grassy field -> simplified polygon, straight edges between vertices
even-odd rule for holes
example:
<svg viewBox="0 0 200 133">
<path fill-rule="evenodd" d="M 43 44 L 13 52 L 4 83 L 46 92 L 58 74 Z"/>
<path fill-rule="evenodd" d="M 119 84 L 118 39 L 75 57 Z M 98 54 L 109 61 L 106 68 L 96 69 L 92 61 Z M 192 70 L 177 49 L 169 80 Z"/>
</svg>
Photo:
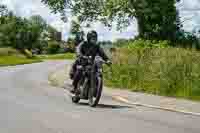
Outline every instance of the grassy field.
<svg viewBox="0 0 200 133">
<path fill-rule="evenodd" d="M 74 59 L 75 58 L 75 54 L 71 53 L 65 53 L 67 54 L 62 54 L 48 55 L 41 55 L 37 56 L 37 58 L 42 59 L 53 60 L 57 60 L 70 59 Z"/>
<path fill-rule="evenodd" d="M 112 73 L 105 73 L 105 81 L 106 85 L 112 87 L 128 89 L 132 91 L 144 92 L 147 93 L 166 96 L 183 98 L 195 100 L 200 100 L 200 52 L 193 50 L 189 50 L 178 48 L 133 48 L 121 48 L 112 53 L 112 58 L 114 63 L 112 67 Z M 109 68 L 104 68 L 108 70 L 109 72 Z"/>
<path fill-rule="evenodd" d="M 9 66 L 23 64 L 29 64 L 39 62 L 41 62 L 41 60 L 37 58 L 29 59 L 18 51 L 14 49 L 10 48 L 0 48 L 0 66 Z"/>
</svg>

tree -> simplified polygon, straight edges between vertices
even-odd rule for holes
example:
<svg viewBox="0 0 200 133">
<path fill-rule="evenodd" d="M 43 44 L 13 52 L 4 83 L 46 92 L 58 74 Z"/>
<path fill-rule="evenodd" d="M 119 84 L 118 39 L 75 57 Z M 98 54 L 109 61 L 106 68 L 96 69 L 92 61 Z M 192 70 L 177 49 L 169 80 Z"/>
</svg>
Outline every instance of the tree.
<svg viewBox="0 0 200 133">
<path fill-rule="evenodd" d="M 6 6 L 4 6 L 0 5 L 0 46 L 7 47 L 7 46 L 12 47 L 13 47 L 22 51 L 26 50 L 25 49 L 37 51 L 39 54 L 48 49 L 48 47 L 52 48 L 54 52 L 59 48 L 59 44 L 57 41 L 58 38 L 62 38 L 56 36 L 58 32 L 57 31 L 57 30 L 46 23 L 46 22 L 41 16 L 37 15 L 32 16 L 28 19 L 20 17 L 14 15 L 13 12 L 9 11 Z M 47 43 L 50 41 L 52 43 Z M 48 44 L 50 45 L 52 46 L 48 46 Z"/>
<path fill-rule="evenodd" d="M 5 12 L 2 14 L 1 15 L 3 16 L 0 16 L 0 33 L 1 35 L 0 42 L 2 46 L 13 46 L 11 45 L 16 44 L 16 29 L 17 31 L 16 27 L 17 17 L 15 17 L 11 11 L 8 11 L 6 7 L 2 6 L 0 7 L 3 7 L 4 10 L 6 10 L 6 14 Z M 1 11 L 2 11 L 1 13 L 3 12 L 2 8 Z"/>
<path fill-rule="evenodd" d="M 69 37 L 66 43 L 67 46 L 66 47 L 68 52 L 75 52 L 75 40 Z"/>
<path fill-rule="evenodd" d="M 75 52 L 75 47 L 80 44 L 80 41 L 81 43 L 84 39 L 84 31 L 83 33 L 82 28 L 80 24 L 80 23 L 74 20 L 72 20 L 71 23 L 70 35 L 68 39 L 66 45 L 67 43 L 67 48 L 69 52 Z"/>
<path fill-rule="evenodd" d="M 177 29 L 176 21 L 177 15 L 175 4 L 176 0 L 55 0 L 42 0 L 45 4 L 49 5 L 51 9 L 55 12 L 63 11 L 64 9 L 69 8 L 74 16 L 77 16 L 81 22 L 101 21 L 107 26 L 112 27 L 113 21 L 117 21 L 118 29 L 120 29 L 129 26 L 134 17 L 137 19 L 138 24 L 139 36 L 143 38 L 152 39 L 150 38 L 157 39 L 168 39 L 173 40 Z"/>
<path fill-rule="evenodd" d="M 82 31 L 81 28 L 80 23 L 76 22 L 77 21 L 72 20 L 71 25 L 70 33 L 72 36 L 76 36 L 76 34 L 81 32 Z"/>
<path fill-rule="evenodd" d="M 32 23 L 34 25 L 36 25 L 39 29 L 40 27 L 41 32 L 42 31 L 47 28 L 47 24 L 45 20 L 39 15 L 33 15 L 35 16 L 31 16 L 29 20 L 31 24 Z"/>
<path fill-rule="evenodd" d="M 6 6 L 4 5 L 0 5 L 0 24 L 6 23 L 5 22 L 6 17 L 8 14 L 8 10 Z"/>
<path fill-rule="evenodd" d="M 4 5 L 0 5 L 0 15 L 1 17 L 7 15 L 8 14 L 8 10 L 6 6 Z"/>
<path fill-rule="evenodd" d="M 55 54 L 59 51 L 60 47 L 59 43 L 56 41 L 49 41 L 48 44 L 48 53 L 51 54 Z"/>
<path fill-rule="evenodd" d="M 61 42 L 62 37 L 62 33 L 57 31 L 55 28 L 49 25 L 47 27 L 46 33 L 47 32 L 49 40 L 55 40 Z"/>
<path fill-rule="evenodd" d="M 45 39 L 44 32 L 47 28 L 47 25 L 45 20 L 39 15 L 35 15 L 30 17 L 29 21 L 28 30 L 27 28 L 29 35 L 29 39 L 30 39 L 32 43 L 32 48 L 30 49 L 37 49 L 39 54 L 40 53 L 41 53 L 44 48 L 45 47 L 47 42 L 45 42 Z"/>
</svg>

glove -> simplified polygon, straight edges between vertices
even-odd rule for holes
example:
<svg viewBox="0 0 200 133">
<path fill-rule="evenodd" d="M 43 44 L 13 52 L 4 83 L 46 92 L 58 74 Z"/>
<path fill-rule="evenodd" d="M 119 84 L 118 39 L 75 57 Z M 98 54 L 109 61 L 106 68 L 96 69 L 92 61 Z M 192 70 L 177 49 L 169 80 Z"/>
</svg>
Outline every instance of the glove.
<svg viewBox="0 0 200 133">
<path fill-rule="evenodd" d="M 108 65 L 112 65 L 112 63 L 109 59 L 108 61 L 106 61 L 107 66 Z"/>
</svg>

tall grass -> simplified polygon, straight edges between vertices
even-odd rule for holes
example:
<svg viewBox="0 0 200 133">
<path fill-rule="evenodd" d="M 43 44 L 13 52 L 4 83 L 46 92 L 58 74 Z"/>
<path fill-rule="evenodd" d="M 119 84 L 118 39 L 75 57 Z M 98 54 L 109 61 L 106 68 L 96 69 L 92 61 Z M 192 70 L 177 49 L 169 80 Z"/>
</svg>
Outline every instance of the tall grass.
<svg viewBox="0 0 200 133">
<path fill-rule="evenodd" d="M 200 100 L 200 52 L 193 50 L 189 50 L 178 48 L 153 48 L 155 49 L 147 48 L 120 48 L 115 51 L 112 55 L 113 61 L 114 62 L 112 74 L 108 73 L 105 73 L 105 83 L 109 86 L 120 88 L 125 88 L 129 89 L 133 91 L 137 91 L 166 96 L 179 97 L 196 100 Z"/>
</svg>

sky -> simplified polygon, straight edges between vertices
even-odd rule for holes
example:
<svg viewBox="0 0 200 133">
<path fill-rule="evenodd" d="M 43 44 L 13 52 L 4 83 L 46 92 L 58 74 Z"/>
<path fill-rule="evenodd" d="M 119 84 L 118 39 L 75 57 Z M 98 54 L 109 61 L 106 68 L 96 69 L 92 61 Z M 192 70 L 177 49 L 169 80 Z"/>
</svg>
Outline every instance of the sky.
<svg viewBox="0 0 200 133">
<path fill-rule="evenodd" d="M 59 31 L 62 32 L 62 36 L 63 40 L 65 40 L 69 37 L 70 23 L 72 19 L 70 15 L 71 14 L 68 14 L 69 18 L 68 17 L 69 22 L 65 23 L 61 20 L 60 19 L 60 15 L 51 13 L 51 10 L 39 0 L 0 0 L 0 3 L 5 5 L 16 14 L 23 17 L 27 17 L 27 18 L 33 15 L 41 15 L 47 22 L 49 24 L 54 27 Z M 182 2 L 177 5 L 177 7 L 180 11 L 181 21 L 184 21 L 183 25 L 185 30 L 190 32 L 194 30 L 200 29 L 200 0 L 182 0 Z M 92 29 L 97 30 L 97 31 L 99 35 L 99 40 L 111 40 L 113 41 L 119 38 L 127 38 L 125 39 L 131 38 L 137 35 L 138 34 L 137 27 L 137 23 L 135 19 L 131 24 L 131 25 L 121 32 L 117 31 L 115 26 L 114 25 L 112 29 L 109 29 L 104 26 L 99 22 L 94 23 L 91 28 Z M 91 29 L 83 29 L 87 31 Z"/>
</svg>

